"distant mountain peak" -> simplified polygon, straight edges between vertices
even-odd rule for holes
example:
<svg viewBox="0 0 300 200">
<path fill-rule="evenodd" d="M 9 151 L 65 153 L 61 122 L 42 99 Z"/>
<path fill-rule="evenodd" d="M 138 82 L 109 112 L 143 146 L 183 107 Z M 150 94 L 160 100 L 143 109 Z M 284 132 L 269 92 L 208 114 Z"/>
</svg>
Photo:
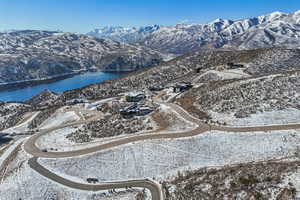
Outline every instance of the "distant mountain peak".
<svg viewBox="0 0 300 200">
<path fill-rule="evenodd" d="M 300 10 L 299 10 L 295 12 L 294 11 L 294 15 L 300 15 Z"/>
<path fill-rule="evenodd" d="M 213 21 L 210 23 L 217 23 L 224 22 L 224 19 L 220 18 L 218 18 Z"/>
<path fill-rule="evenodd" d="M 275 11 L 269 14 L 271 16 L 280 16 L 287 15 L 289 14 L 279 11 Z"/>
<path fill-rule="evenodd" d="M 270 19 L 275 19 L 288 16 L 289 15 L 283 12 L 278 11 L 274 11 L 276 12 L 272 12 L 270 15 L 269 13 Z"/>
<path fill-rule="evenodd" d="M 114 40 L 121 42 L 134 42 L 148 36 L 150 34 L 160 29 L 161 27 L 160 25 L 154 24 L 155 25 L 150 25 L 139 27 L 134 27 L 128 28 L 130 27 L 114 26 L 106 27 L 94 29 L 95 30 L 88 33 L 88 34 L 102 38 L 106 38 Z"/>
<path fill-rule="evenodd" d="M 290 14 L 278 11 L 277 11 L 261 16 L 233 21 L 231 20 L 219 18 L 207 24 L 189 24 L 183 23 L 172 26 L 146 26 L 142 28 L 131 28 L 127 29 L 123 28 L 115 29 L 110 34 L 109 32 L 97 34 L 96 32 L 90 33 L 96 36 L 124 42 L 141 44 L 148 47 L 168 53 L 178 54 L 182 54 L 198 50 L 204 48 L 221 48 L 225 46 L 230 48 L 239 49 L 250 49 L 264 47 L 283 46 L 294 48 L 300 47 L 300 10 Z"/>
</svg>

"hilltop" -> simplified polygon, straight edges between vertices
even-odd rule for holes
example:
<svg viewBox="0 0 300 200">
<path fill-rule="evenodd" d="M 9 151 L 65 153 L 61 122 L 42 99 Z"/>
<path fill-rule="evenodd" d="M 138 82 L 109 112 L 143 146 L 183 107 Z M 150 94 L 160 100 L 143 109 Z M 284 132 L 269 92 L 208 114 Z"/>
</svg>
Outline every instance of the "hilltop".
<svg viewBox="0 0 300 200">
<path fill-rule="evenodd" d="M 163 26 L 155 25 L 142 27 L 138 28 L 112 27 L 99 28 L 88 33 L 88 34 L 100 37 L 101 38 L 108 38 L 124 42 L 140 44 L 166 53 L 181 54 L 197 51 L 201 49 L 250 49 L 272 47 L 299 48 L 300 24 L 300 12 L 298 11 L 294 13 L 285 13 L 276 11 L 272 13 L 252 18 L 236 20 L 222 19 L 217 19 L 206 24 L 178 24 L 174 26 Z"/>
</svg>

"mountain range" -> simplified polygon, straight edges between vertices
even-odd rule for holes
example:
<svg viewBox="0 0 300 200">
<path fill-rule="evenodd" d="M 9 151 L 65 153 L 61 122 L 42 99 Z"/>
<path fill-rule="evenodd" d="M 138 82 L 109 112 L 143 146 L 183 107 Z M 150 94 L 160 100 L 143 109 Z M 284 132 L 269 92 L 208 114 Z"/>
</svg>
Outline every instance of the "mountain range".
<svg viewBox="0 0 300 200">
<path fill-rule="evenodd" d="M 283 200 L 300 199 L 300 146 L 300 33 L 300 11 L 289 14 L 278 12 L 254 18 L 234 21 L 219 19 L 207 24 L 179 24 L 175 26 L 162 26 L 156 25 L 137 28 L 108 27 L 85 34 L 66 33 L 58 31 L 12 30 L 0 34 L 0 88 L 8 83 L 45 79 L 92 70 L 113 71 L 134 71 L 118 78 L 87 85 L 58 93 L 47 89 L 26 101 L 0 102 L 0 200 L 23 199 L 87 199 L 143 200 L 240 199 L 270 199 Z M 162 59 L 173 54 L 185 54 L 169 60 Z"/>
<path fill-rule="evenodd" d="M 162 60 L 161 53 L 142 46 L 123 43 L 106 39 L 102 39 L 84 34 L 66 33 L 50 31 L 22 30 L 24 31 L 12 31 L 5 33 L 0 33 L 0 84 L 14 83 L 19 82 L 41 80 L 77 73 L 82 71 L 95 70 L 114 72 L 134 71 L 143 67 L 154 65 Z"/>
<path fill-rule="evenodd" d="M 108 38 L 118 41 L 130 43 L 135 43 L 155 49 L 165 53 L 179 54 L 183 54 L 203 49 L 217 49 L 221 48 L 230 49 L 251 49 L 277 46 L 291 48 L 298 48 L 300 45 L 300 11 L 289 13 L 277 12 L 252 18 L 237 20 L 218 19 L 206 24 L 178 24 L 174 26 L 164 26 L 156 25 L 141 27 L 140 28 L 108 27 L 97 29 L 88 33 L 88 34 L 102 38 Z"/>
<path fill-rule="evenodd" d="M 136 28 L 112 27 L 99 28 L 86 34 L 66 33 L 59 31 L 13 30 L 0 33 L 0 84 L 3 85 L 8 83 L 13 84 L 18 82 L 42 80 L 55 78 L 90 70 L 97 70 L 113 72 L 129 71 L 133 71 L 144 67 L 156 65 L 171 54 L 180 55 L 201 50 L 214 50 L 218 49 L 227 50 L 245 50 L 274 47 L 296 48 L 300 48 L 300 11 L 292 13 L 274 12 L 273 13 L 252 18 L 238 20 L 234 20 L 217 19 L 212 22 L 205 24 L 178 24 L 174 26 L 167 26 L 153 25 Z"/>
</svg>

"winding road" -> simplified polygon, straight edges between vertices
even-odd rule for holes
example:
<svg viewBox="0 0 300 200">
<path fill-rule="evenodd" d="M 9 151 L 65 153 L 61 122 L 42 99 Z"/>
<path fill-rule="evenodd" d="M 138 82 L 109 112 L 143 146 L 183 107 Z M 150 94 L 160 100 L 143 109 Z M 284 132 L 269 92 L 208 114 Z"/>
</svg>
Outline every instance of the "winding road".
<svg viewBox="0 0 300 200">
<path fill-rule="evenodd" d="M 163 195 L 159 184 L 151 180 L 146 179 L 140 180 L 121 181 L 117 182 L 106 182 L 102 184 L 92 185 L 94 184 L 84 184 L 71 181 L 55 174 L 50 171 L 38 163 L 37 158 L 38 157 L 34 157 L 28 160 L 28 162 L 30 167 L 40 174 L 56 182 L 68 187 L 75 189 L 91 191 L 108 190 L 116 189 L 120 189 L 128 187 L 140 187 L 149 189 L 152 195 L 152 199 L 158 200 L 163 199 Z"/>
<path fill-rule="evenodd" d="M 57 175 L 44 167 L 38 163 L 38 158 L 62 158 L 79 156 L 93 153 L 105 150 L 122 145 L 138 141 L 160 139 L 169 139 L 189 137 L 194 136 L 213 130 L 232 132 L 250 132 L 267 131 L 300 129 L 300 124 L 262 126 L 252 127 L 232 127 L 212 126 L 203 123 L 188 113 L 178 105 L 170 103 L 161 103 L 171 108 L 185 119 L 195 124 L 195 129 L 178 132 L 154 131 L 154 132 L 137 135 L 127 136 L 129 137 L 113 140 L 100 145 L 84 149 L 71 151 L 59 152 L 43 152 L 36 144 L 37 140 L 42 136 L 50 133 L 51 131 L 75 125 L 86 123 L 87 121 L 80 121 L 56 127 L 51 129 L 43 130 L 38 134 L 32 136 L 24 143 L 24 150 L 28 153 L 35 156 L 28 161 L 30 167 L 43 176 L 63 185 L 76 189 L 96 191 L 101 190 L 107 190 L 131 187 L 137 187 L 146 188 L 151 190 L 152 200 L 163 200 L 164 196 L 160 184 L 157 183 L 149 179 L 132 180 L 117 182 L 107 182 L 100 184 L 87 184 L 77 183 Z"/>
</svg>

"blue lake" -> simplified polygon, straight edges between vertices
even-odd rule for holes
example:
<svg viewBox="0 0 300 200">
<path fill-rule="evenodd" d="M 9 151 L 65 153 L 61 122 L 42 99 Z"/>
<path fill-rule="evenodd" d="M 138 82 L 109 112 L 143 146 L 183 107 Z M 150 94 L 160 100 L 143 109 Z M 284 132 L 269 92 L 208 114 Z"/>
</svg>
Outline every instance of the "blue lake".
<svg viewBox="0 0 300 200">
<path fill-rule="evenodd" d="M 61 80 L 56 81 L 49 83 L 42 84 L 21 88 L 17 88 L 5 90 L 0 91 L 0 101 L 25 101 L 38 94 L 43 91 L 43 90 L 48 89 L 57 93 L 61 93 L 66 90 L 74 89 L 82 87 L 91 84 L 102 82 L 106 80 L 109 80 L 117 78 L 126 75 L 123 73 L 115 73 L 93 72 L 87 72 L 87 73 L 75 75 L 75 76 Z"/>
</svg>

